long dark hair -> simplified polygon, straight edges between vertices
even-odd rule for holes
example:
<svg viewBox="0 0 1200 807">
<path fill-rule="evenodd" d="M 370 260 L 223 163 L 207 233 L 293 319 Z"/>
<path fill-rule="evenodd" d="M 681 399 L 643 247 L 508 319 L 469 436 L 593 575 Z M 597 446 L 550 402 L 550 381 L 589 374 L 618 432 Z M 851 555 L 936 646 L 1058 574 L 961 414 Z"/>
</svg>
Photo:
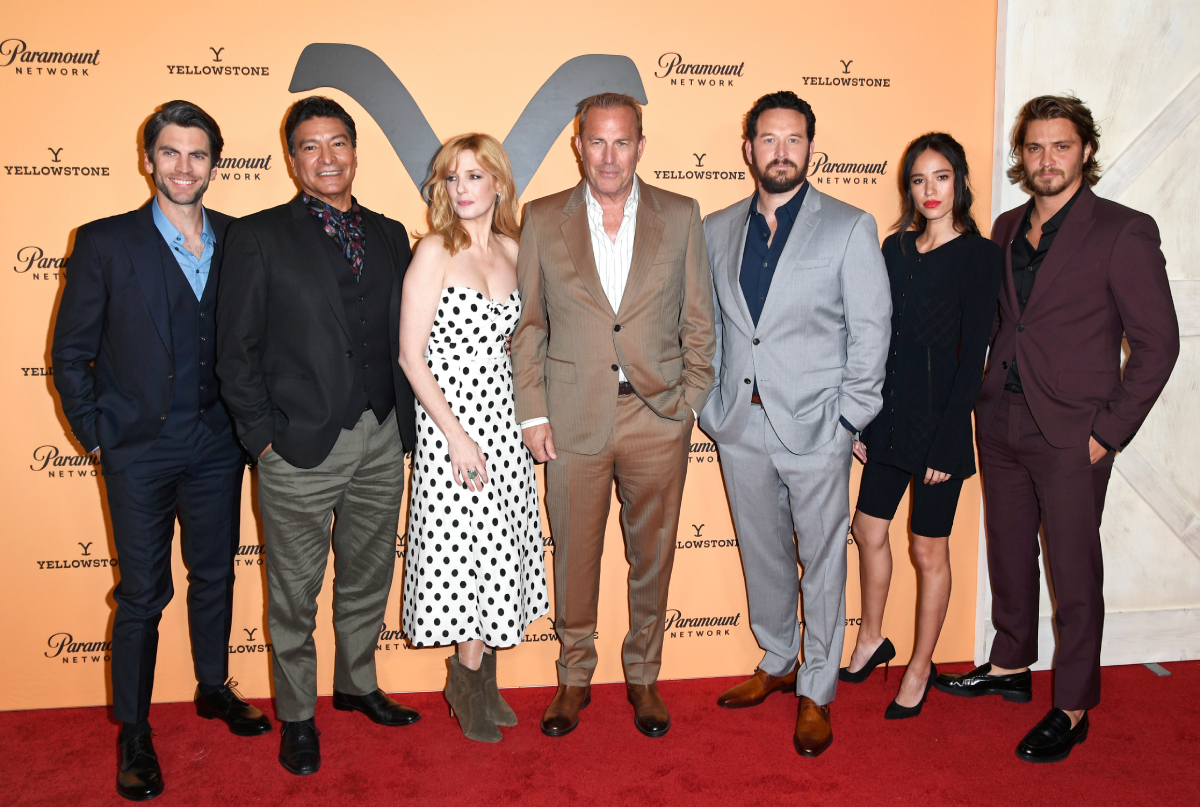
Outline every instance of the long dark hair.
<svg viewBox="0 0 1200 807">
<path fill-rule="evenodd" d="M 961 233 L 978 235 L 980 231 L 971 212 L 973 197 L 969 183 L 969 171 L 964 149 L 951 135 L 939 132 L 931 132 L 914 139 L 906 148 L 902 162 L 903 167 L 897 178 L 901 199 L 901 213 L 892 229 L 901 234 L 907 232 L 916 225 L 916 232 L 923 233 L 927 220 L 918 213 L 912 195 L 910 183 L 916 159 L 927 150 L 933 150 L 947 159 L 954 173 L 954 197 L 952 213 L 956 229 Z"/>
</svg>

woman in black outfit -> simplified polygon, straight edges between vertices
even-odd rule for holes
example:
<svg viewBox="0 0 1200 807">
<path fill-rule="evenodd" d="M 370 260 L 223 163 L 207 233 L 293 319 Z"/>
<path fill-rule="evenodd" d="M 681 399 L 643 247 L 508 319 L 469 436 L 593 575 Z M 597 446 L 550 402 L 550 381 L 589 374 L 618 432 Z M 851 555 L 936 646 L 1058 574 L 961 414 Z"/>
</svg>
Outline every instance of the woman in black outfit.
<svg viewBox="0 0 1200 807">
<path fill-rule="evenodd" d="M 852 532 L 859 549 L 862 608 L 861 626 L 849 666 L 840 670 L 840 681 L 863 682 L 874 667 L 895 657 L 894 645 L 882 635 L 882 619 L 893 568 L 887 530 L 903 495 L 913 480 L 911 529 L 914 555 L 919 571 L 918 618 L 913 654 L 896 696 L 884 715 L 889 719 L 916 717 L 937 674 L 931 659 L 947 611 L 951 585 L 948 543 L 963 479 L 975 473 L 971 413 L 981 385 L 984 362 L 997 305 L 1002 267 L 1002 249 L 981 235 L 970 211 L 972 200 L 964 149 L 948 134 L 930 133 L 913 140 L 905 152 L 900 180 L 902 214 L 883 247 L 893 299 L 892 332 L 880 413 L 854 444 L 854 454 L 865 464 Z"/>
</svg>

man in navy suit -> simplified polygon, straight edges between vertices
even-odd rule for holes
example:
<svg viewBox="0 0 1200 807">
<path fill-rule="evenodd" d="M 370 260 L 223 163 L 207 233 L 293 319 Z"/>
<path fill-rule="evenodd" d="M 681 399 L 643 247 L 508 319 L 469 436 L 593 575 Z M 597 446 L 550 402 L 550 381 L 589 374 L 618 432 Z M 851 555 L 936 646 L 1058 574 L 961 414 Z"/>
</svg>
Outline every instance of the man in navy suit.
<svg viewBox="0 0 1200 807">
<path fill-rule="evenodd" d="M 120 572 L 112 639 L 113 715 L 122 722 L 117 790 L 125 798 L 142 801 L 161 794 L 163 781 L 148 721 L 161 613 L 172 597 L 171 545 L 177 513 L 181 525 L 182 551 L 189 570 L 188 607 L 195 673 L 199 683 L 195 701 L 200 717 L 224 719 L 233 733 L 246 736 L 268 733 L 270 721 L 227 686 L 235 555 L 239 541 L 240 494 L 245 463 L 216 384 L 214 315 L 221 238 L 231 217 L 203 208 L 201 201 L 219 161 L 223 141 L 217 123 L 195 104 L 172 100 L 150 118 L 144 129 L 144 167 L 158 188 L 154 200 L 134 211 L 80 226 L 56 324 L 52 352 L 55 384 L 76 440 L 101 458 Z"/>
</svg>

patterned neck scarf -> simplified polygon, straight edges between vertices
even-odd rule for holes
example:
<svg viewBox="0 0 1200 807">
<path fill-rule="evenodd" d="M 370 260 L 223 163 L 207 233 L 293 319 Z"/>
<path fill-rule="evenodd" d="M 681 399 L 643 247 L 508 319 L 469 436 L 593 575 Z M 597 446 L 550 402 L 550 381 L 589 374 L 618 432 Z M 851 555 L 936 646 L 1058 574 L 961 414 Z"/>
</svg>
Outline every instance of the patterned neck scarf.
<svg viewBox="0 0 1200 807">
<path fill-rule="evenodd" d="M 325 233 L 333 239 L 349 263 L 356 280 L 360 278 L 365 258 L 365 237 L 360 207 L 353 198 L 351 208 L 344 213 L 322 201 L 303 192 L 301 198 L 311 214 L 321 221 Z"/>
</svg>

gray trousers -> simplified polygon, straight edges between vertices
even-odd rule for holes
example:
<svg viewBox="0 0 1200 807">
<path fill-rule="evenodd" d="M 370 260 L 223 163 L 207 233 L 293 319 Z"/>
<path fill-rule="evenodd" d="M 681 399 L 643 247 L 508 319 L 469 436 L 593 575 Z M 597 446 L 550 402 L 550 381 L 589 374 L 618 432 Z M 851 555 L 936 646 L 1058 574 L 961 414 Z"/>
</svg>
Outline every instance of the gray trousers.
<svg viewBox="0 0 1200 807">
<path fill-rule="evenodd" d="M 403 448 L 394 417 L 390 414 L 381 425 L 368 409 L 351 431 L 343 430 L 327 458 L 314 469 L 295 468 L 269 449 L 258 465 L 258 502 L 263 517 L 268 591 L 268 622 L 273 650 L 273 670 L 277 719 L 290 722 L 313 718 L 317 696 L 315 630 L 317 605 L 329 554 L 331 527 L 335 564 L 333 619 L 336 642 L 334 690 L 355 696 L 376 691 L 375 653 L 391 586 L 396 557 L 396 536 L 404 482 Z"/>
<path fill-rule="evenodd" d="M 750 623 L 758 644 L 766 651 L 759 668 L 769 674 L 782 677 L 793 669 L 801 648 L 801 627 L 797 617 L 799 597 L 803 592 L 804 632 L 804 661 L 797 679 L 797 692 L 822 705 L 834 700 L 845 632 L 846 551 L 849 520 L 849 479 L 852 437 L 840 426 L 832 440 L 808 454 L 794 455 L 781 443 L 760 405 L 752 405 L 747 427 L 737 443 L 719 443 L 720 458 L 746 578 Z M 797 556 L 804 570 L 802 579 L 797 568 Z"/>
</svg>

